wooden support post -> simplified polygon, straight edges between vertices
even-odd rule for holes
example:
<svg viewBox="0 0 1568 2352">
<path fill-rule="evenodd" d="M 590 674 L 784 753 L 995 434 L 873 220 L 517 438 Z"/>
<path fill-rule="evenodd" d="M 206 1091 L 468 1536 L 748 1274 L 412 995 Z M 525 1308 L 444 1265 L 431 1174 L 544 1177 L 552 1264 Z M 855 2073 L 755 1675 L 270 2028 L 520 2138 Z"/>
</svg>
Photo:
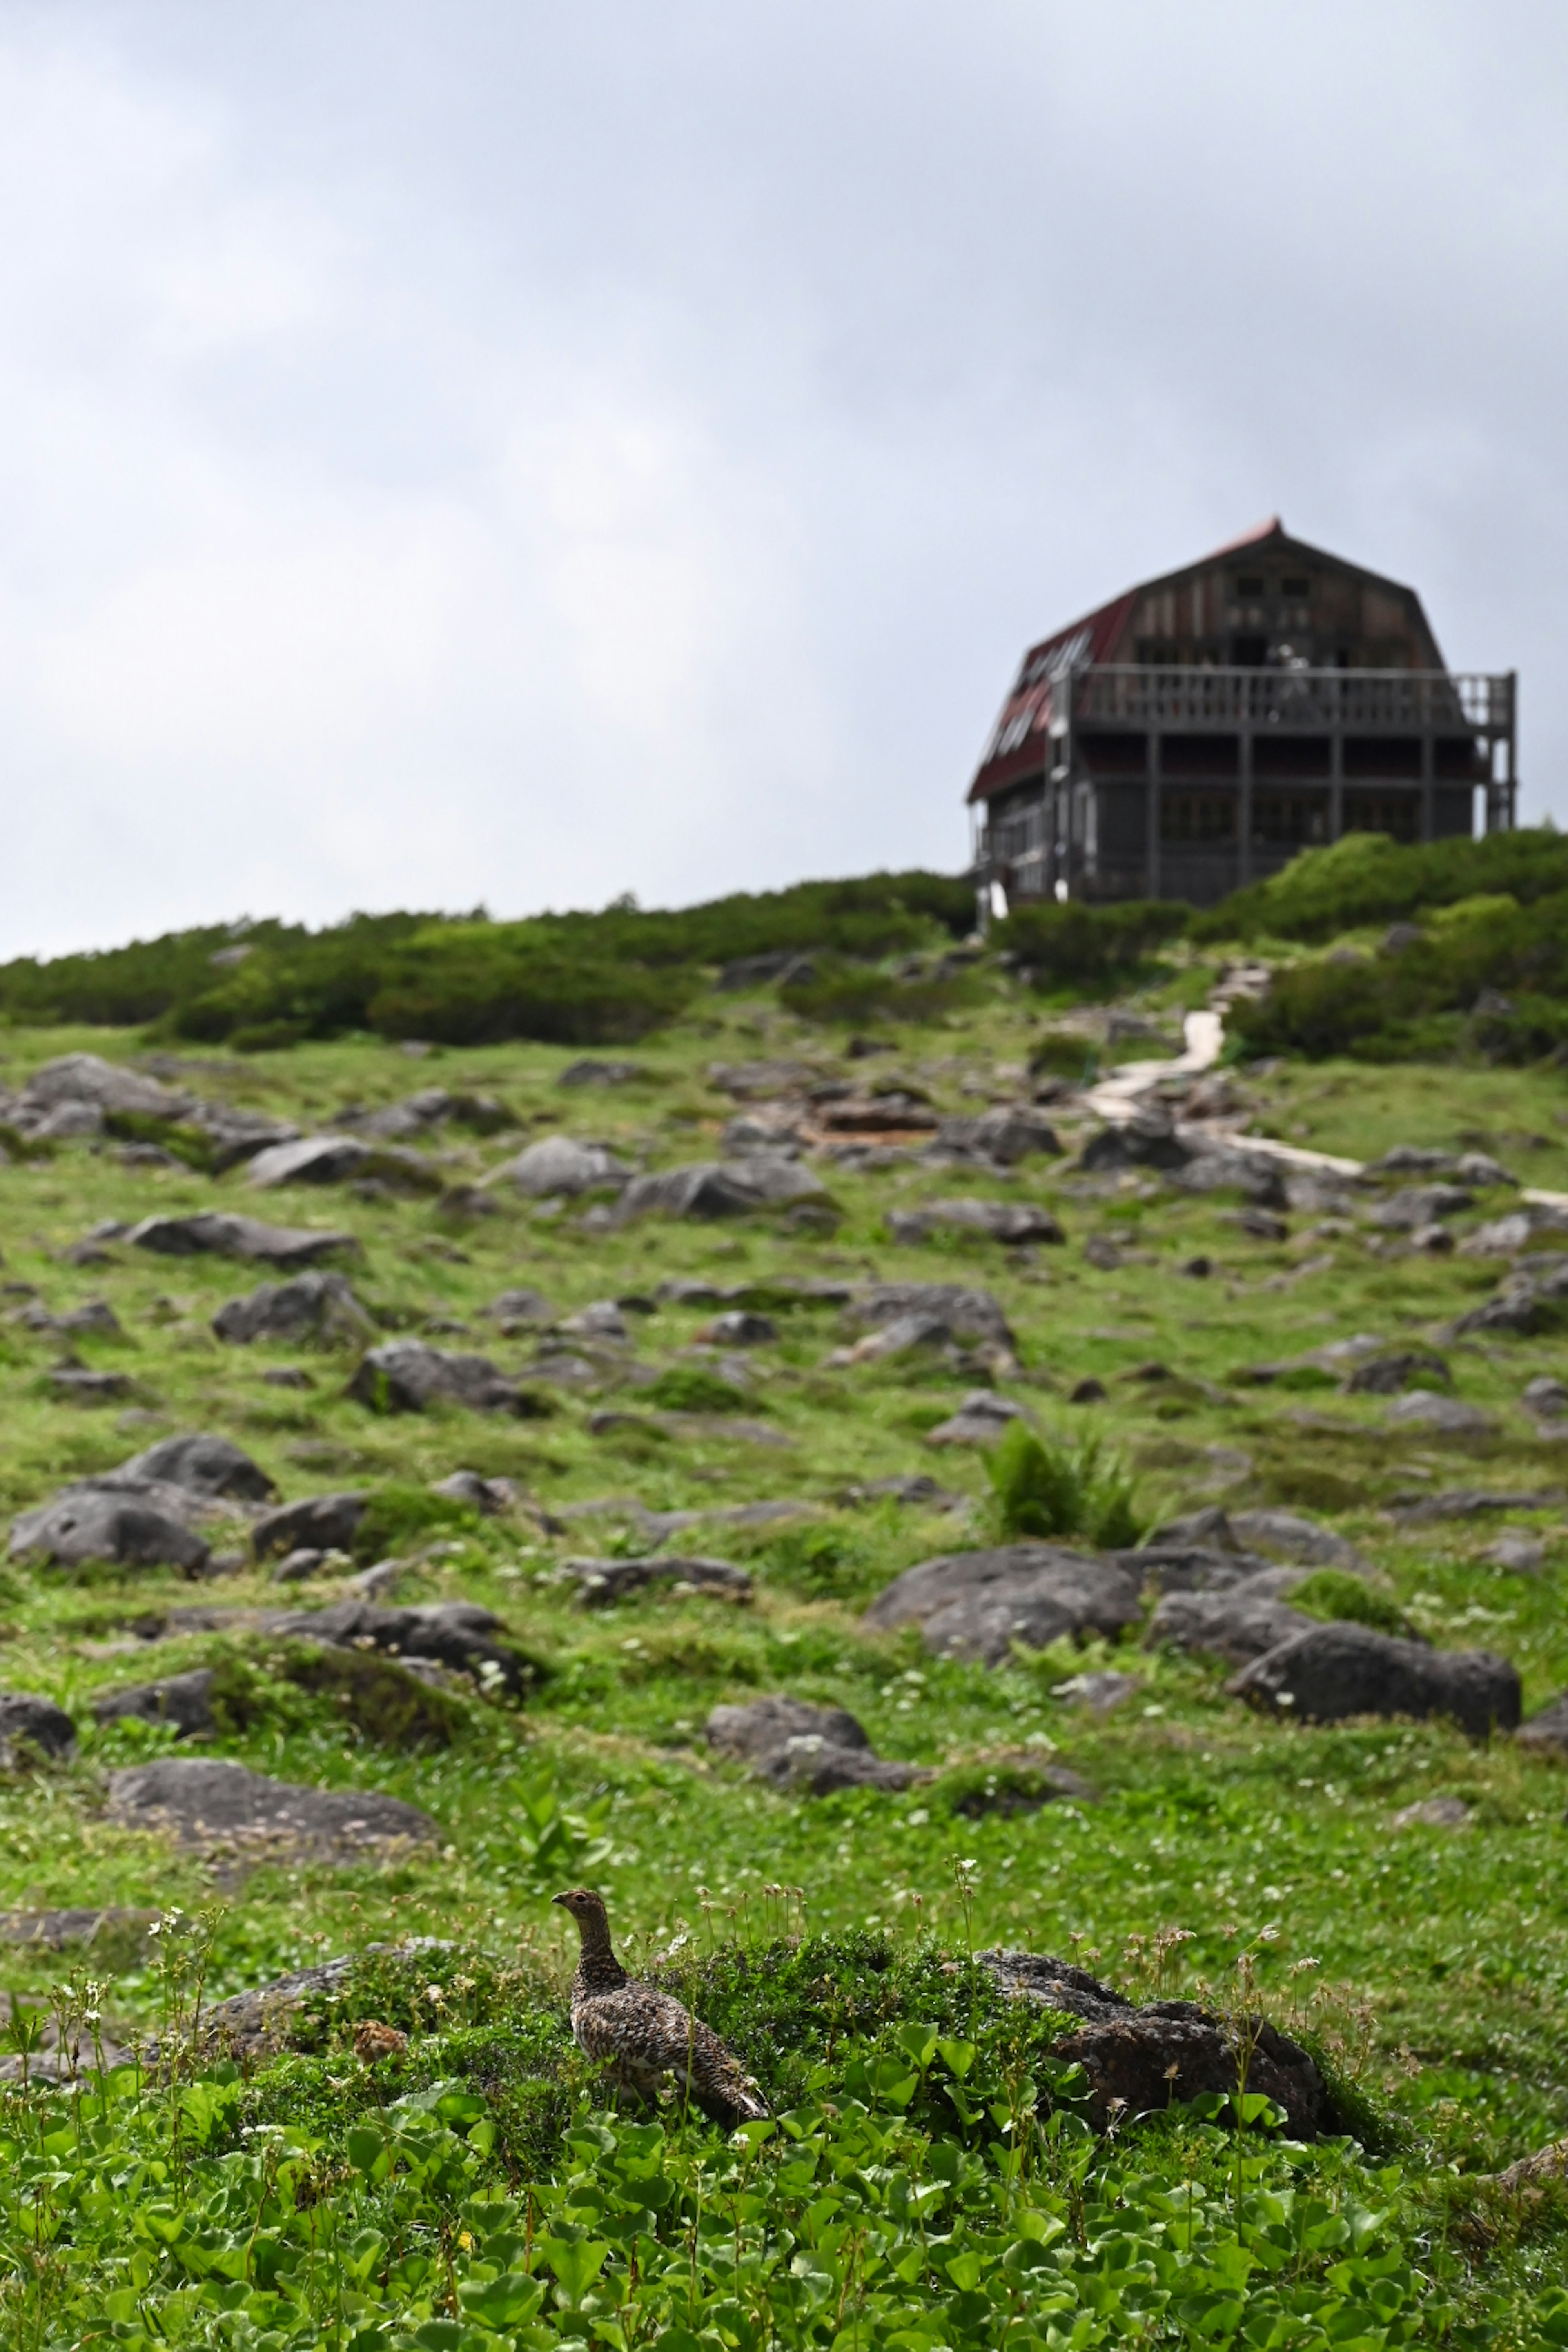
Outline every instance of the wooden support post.
<svg viewBox="0 0 1568 2352">
<path fill-rule="evenodd" d="M 1342 713 L 1336 711 L 1336 722 L 1331 732 L 1330 745 L 1330 808 L 1329 840 L 1335 843 L 1342 837 L 1344 807 L 1344 740 Z"/>
<path fill-rule="evenodd" d="M 1162 784 L 1161 776 L 1160 735 L 1152 726 L 1146 736 L 1145 857 L 1145 897 L 1152 901 L 1160 897 L 1162 888 L 1161 858 Z"/>
<path fill-rule="evenodd" d="M 1436 836 L 1435 806 L 1435 746 L 1433 730 L 1433 711 L 1430 680 L 1423 681 L 1422 698 L 1421 775 L 1419 824 L 1419 840 L 1429 844 Z"/>
<path fill-rule="evenodd" d="M 1238 743 L 1239 774 L 1237 814 L 1237 887 L 1244 887 L 1251 881 L 1253 862 L 1253 733 L 1251 728 L 1243 728 Z"/>
</svg>

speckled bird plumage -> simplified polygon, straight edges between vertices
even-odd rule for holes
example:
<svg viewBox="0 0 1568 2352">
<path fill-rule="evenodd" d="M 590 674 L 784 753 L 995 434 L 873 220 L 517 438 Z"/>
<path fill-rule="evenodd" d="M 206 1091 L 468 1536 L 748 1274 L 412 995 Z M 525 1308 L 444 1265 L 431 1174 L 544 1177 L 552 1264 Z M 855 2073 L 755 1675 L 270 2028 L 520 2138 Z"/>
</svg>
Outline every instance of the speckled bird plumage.
<svg viewBox="0 0 1568 2352">
<path fill-rule="evenodd" d="M 596 1893 L 578 1887 L 552 1897 L 576 1920 L 582 1950 L 571 1990 L 571 2022 L 575 2040 L 588 2057 L 612 2064 L 622 2085 L 645 2098 L 655 2098 L 667 2077 L 710 2117 L 731 2129 L 743 2121 L 765 2118 L 770 2112 L 754 2081 L 744 2074 L 735 2055 L 715 2033 L 670 1994 L 628 1976 L 613 1951 L 604 1901 Z"/>
</svg>

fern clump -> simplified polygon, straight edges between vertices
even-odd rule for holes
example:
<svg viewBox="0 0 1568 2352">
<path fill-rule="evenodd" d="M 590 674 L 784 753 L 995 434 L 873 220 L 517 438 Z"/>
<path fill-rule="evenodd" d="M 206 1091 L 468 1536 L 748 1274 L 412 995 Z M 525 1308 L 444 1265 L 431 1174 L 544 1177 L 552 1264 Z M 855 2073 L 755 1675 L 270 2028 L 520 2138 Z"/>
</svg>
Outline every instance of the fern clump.
<svg viewBox="0 0 1568 2352">
<path fill-rule="evenodd" d="M 1107 1453 L 1092 1433 L 1071 1444 L 1058 1438 L 1036 1435 L 1020 1419 L 1012 1422 L 986 1464 L 1002 1529 L 1009 1537 L 1080 1536 L 1102 1549 L 1123 1549 L 1136 1544 L 1144 1526 L 1137 1512 L 1131 1477 L 1121 1456 Z"/>
</svg>

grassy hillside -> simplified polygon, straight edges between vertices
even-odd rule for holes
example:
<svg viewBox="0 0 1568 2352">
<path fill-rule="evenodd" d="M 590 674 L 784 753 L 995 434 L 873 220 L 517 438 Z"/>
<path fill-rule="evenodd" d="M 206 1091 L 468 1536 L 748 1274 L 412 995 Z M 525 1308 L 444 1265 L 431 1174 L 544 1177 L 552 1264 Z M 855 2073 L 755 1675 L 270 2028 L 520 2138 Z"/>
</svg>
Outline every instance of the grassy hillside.
<svg viewBox="0 0 1568 2352">
<path fill-rule="evenodd" d="M 486 1134 L 447 1124 L 420 1146 L 441 1190 L 402 1193 L 374 1179 L 263 1195 L 181 1164 L 151 1164 L 141 1139 L 26 1143 L 0 1170 L 7 1440 L 0 1488 L 13 1512 L 161 1437 L 210 1429 L 241 1444 L 285 1497 L 354 1489 L 379 1498 L 360 1551 L 400 1560 L 396 1602 L 479 1601 L 500 1618 L 535 1677 L 522 1706 L 434 1696 L 423 1715 L 394 1712 L 239 1620 L 179 1631 L 179 1610 L 331 1602 L 361 1558 L 300 1587 L 242 1558 L 216 1583 L 162 1569 L 5 1569 L 4 1687 L 45 1695 L 79 1727 L 74 1757 L 18 1756 L 0 1783 L 0 1909 L 12 1920 L 66 1908 L 106 1914 L 87 1948 L 12 1942 L 13 2046 L 56 2007 L 68 2041 L 191 2026 L 196 1979 L 210 2002 L 340 1953 L 362 1958 L 294 2053 L 236 2066 L 188 2048 L 171 2074 L 121 2067 L 100 2090 L 12 2083 L 0 2123 L 10 2158 L 1 2286 L 14 2342 L 306 2345 L 1563 2340 L 1563 2241 L 1547 2203 L 1500 2210 L 1474 2183 L 1568 2129 L 1562 1770 L 1505 1739 L 1475 1744 L 1437 1723 L 1282 1724 L 1227 1697 L 1223 1665 L 1139 1642 L 1016 1651 L 997 1669 L 928 1655 L 915 1630 L 879 1633 L 861 1611 L 913 1563 L 994 1539 L 1000 1525 L 981 1454 L 926 1437 L 987 1374 L 930 1351 L 850 1365 L 830 1360 L 856 1334 L 786 1284 L 935 1280 L 985 1286 L 1005 1308 L 1019 1368 L 994 1377 L 1046 1433 L 1074 1445 L 1088 1427 L 1128 1468 L 1143 1524 L 1218 1501 L 1314 1514 L 1371 1559 L 1392 1606 L 1438 1646 L 1498 1650 L 1520 1666 L 1530 1710 L 1568 1685 L 1560 1505 L 1413 1521 L 1408 1499 L 1467 1487 L 1530 1497 L 1562 1484 L 1562 1446 L 1519 1403 L 1527 1381 L 1562 1369 L 1552 1334 L 1443 1343 L 1455 1390 L 1489 1424 L 1457 1439 L 1310 1371 L 1259 1387 L 1252 1369 L 1357 1333 L 1432 1346 L 1496 1265 L 1410 1251 L 1384 1229 L 1310 1213 L 1247 1232 L 1235 1194 L 1191 1195 L 1144 1171 L 1089 1178 L 1071 1150 L 1095 1125 L 1069 1095 L 1052 1115 L 1069 1154 L 1008 1177 L 822 1167 L 832 1208 L 705 1225 L 470 1188 L 531 1137 L 564 1130 L 655 1167 L 714 1157 L 734 1106 L 713 1066 L 803 1057 L 824 1079 L 904 1087 L 938 1115 L 1026 1093 L 1029 1061 L 1064 1057 L 1037 991 L 994 963 L 968 981 L 969 1002 L 931 1020 L 879 1024 L 893 1051 L 846 1060 L 844 1028 L 798 1017 L 770 994 L 698 992 L 639 1052 L 640 1075 L 593 1093 L 561 1089 L 566 1047 L 510 1043 L 405 1055 L 364 1036 L 233 1056 L 163 1051 L 157 1067 L 207 1099 L 311 1130 L 434 1086 L 498 1104 Z M 1075 1957 L 1135 1993 L 1195 1993 L 1226 2013 L 1264 2011 L 1308 2035 L 1338 2087 L 1347 2134 L 1310 2147 L 1176 2108 L 1105 2138 L 1052 2026 L 1002 2001 L 969 1954 L 994 1942 Z M 346 1231 L 363 1255 L 343 1264 L 378 1331 L 483 1352 L 524 1391 L 521 1418 L 456 1408 L 388 1416 L 349 1394 L 357 1350 L 222 1343 L 210 1327 L 261 1271 L 219 1257 L 61 1255 L 96 1225 L 211 1208 Z M 168 1727 L 93 1721 L 93 1699 L 131 1681 L 221 1667 L 227 1710 L 201 1749 L 290 1781 L 405 1798 L 435 1818 L 437 1844 L 348 1865 L 205 1858 L 103 1813 L 106 1774 L 186 1752 Z M 575 1877 L 605 1891 L 624 1950 L 662 1963 L 743 2049 L 784 2121 L 731 2144 L 698 2117 L 606 2116 L 604 2088 L 564 2036 L 568 1925 L 547 1897 Z M 1390 1068 L 1291 1062 L 1238 1081 L 1251 1124 L 1342 1154 L 1484 1148 L 1531 1183 L 1568 1190 L 1568 1098 L 1556 1068 Z M 774 1691 L 851 1708 L 882 1753 L 937 1776 L 903 1794 L 782 1792 L 714 1757 L 702 1735 L 715 1705 Z M 745 1567 L 749 1606 L 678 1592 L 578 1606 L 569 1559 L 642 1549 L 640 1512 L 774 1503 L 760 1525 L 699 1520 L 678 1546 Z M 586 1353 L 587 1386 L 540 1372 L 529 1333 L 487 1311 L 526 1285 L 559 1317 L 621 1298 L 629 1339 Z M 895 1243 L 888 1213 L 957 1194 L 1051 1208 L 1063 1244 L 1014 1250 L 959 1231 Z M 713 1304 L 658 1299 L 678 1278 L 751 1289 L 779 1326 L 746 1350 L 703 1341 Z M 13 1026 L 0 1082 L 83 1048 L 134 1057 L 135 1033 Z M 1170 1032 L 1215 965 L 1193 961 L 1145 990 L 1131 1009 Z M 428 1487 L 459 1468 L 517 1482 L 498 1517 L 439 1503 Z M 1100 1718 L 1057 1691 L 1071 1675 L 1114 1666 L 1142 1678 Z M 96 1406 L 61 1391 L 56 1365 L 121 1374 L 125 1392 Z M 401 2057 L 353 2056 L 354 2022 L 370 2016 L 409 2036 Z M 866 1494 L 877 1480 L 932 1474 L 955 1507 Z M 1436 1794 L 1465 1807 L 1462 1827 L 1390 1825 Z M 1488 1556 L 1510 1528 L 1542 1545 L 1530 1573 Z M 1090 1793 L 1039 1803 L 1047 1764 Z M 57 1326 L 94 1299 L 120 1329 Z"/>
</svg>

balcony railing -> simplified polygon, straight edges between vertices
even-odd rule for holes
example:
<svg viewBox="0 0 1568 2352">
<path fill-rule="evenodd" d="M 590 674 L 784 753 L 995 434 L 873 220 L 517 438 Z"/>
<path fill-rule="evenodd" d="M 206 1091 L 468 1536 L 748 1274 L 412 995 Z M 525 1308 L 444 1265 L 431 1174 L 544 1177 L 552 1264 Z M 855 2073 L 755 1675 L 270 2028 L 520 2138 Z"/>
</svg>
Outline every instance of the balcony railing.
<svg viewBox="0 0 1568 2352">
<path fill-rule="evenodd" d="M 1244 668 L 1104 665 L 1079 669 L 1071 679 L 1071 709 L 1075 722 L 1170 728 L 1271 728 L 1375 732 L 1469 731 L 1504 739 L 1513 732 L 1515 681 L 1511 674 Z"/>
</svg>

